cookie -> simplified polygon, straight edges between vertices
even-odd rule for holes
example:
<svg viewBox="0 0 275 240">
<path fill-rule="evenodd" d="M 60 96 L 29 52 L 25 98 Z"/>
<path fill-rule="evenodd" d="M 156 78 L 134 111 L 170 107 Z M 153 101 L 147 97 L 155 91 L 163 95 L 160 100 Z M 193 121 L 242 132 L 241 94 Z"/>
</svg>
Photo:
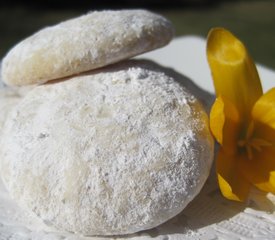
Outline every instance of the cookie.
<svg viewBox="0 0 275 240">
<path fill-rule="evenodd" d="M 163 17 L 145 10 L 123 10 L 121 11 L 110 11 L 92 12 L 83 16 L 63 22 L 55 26 L 45 28 L 24 40 L 9 51 L 3 60 L 2 74 L 4 82 L 9 85 L 17 85 L 40 84 L 51 80 L 73 75 L 86 71 L 102 67 L 166 45 L 173 38 L 173 29 L 171 23 Z"/>
<path fill-rule="evenodd" d="M 0 138 L 1 136 L 2 130 L 4 126 L 7 117 L 9 113 L 13 108 L 20 100 L 20 99 L 28 93 L 34 86 L 30 86 L 18 87 L 12 88 L 5 86 L 2 80 L 1 73 L 0 75 Z M 0 72 L 2 63 L 0 60 Z"/>
<path fill-rule="evenodd" d="M 20 98 L 16 91 L 11 89 L 2 87 L 0 86 L 0 126 L 0 136 L 1 138 L 1 133 L 6 119 L 9 113 L 14 106 L 19 102 Z M 1 82 L 0 80 L 0 84 L 1 86 Z"/>
<path fill-rule="evenodd" d="M 213 157 L 213 140 L 208 128 L 208 118 L 200 104 L 179 81 L 185 82 L 184 78 L 177 79 L 165 72 L 165 69 L 148 62 L 138 61 L 127 61 L 127 62 L 107 67 L 98 71 L 75 77 L 68 80 L 38 86 L 26 95 L 15 108 L 7 121 L 3 134 L 0 157 L 2 160 L 0 168 L 3 180 L 12 197 L 18 201 L 21 206 L 34 212 L 46 222 L 61 230 L 80 233 L 86 235 L 107 235 L 128 234 L 155 227 L 180 213 L 185 207 L 199 192 L 208 176 Z"/>
</svg>

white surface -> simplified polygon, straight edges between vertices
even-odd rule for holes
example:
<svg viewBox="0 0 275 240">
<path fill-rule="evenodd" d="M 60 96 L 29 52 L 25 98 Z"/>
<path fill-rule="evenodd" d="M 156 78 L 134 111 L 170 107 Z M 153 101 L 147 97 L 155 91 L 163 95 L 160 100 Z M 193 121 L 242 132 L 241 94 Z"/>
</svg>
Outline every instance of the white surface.
<svg viewBox="0 0 275 240">
<path fill-rule="evenodd" d="M 269 194 L 267 198 L 263 195 L 255 190 L 246 204 L 241 204 L 226 200 L 222 197 L 216 185 L 215 174 L 213 172 L 199 195 L 189 205 L 181 214 L 164 224 L 154 229 L 141 233 L 124 237 L 126 239 L 137 240 L 154 238 L 156 240 L 214 239 L 275 239 L 275 217 L 272 212 L 274 212 L 274 196 Z M 161 64 L 171 67 L 184 74 L 196 82 L 198 85 L 207 90 L 213 92 L 210 74 L 207 66 L 205 54 L 205 40 L 194 37 L 183 37 L 175 40 L 167 47 L 151 53 L 142 56 L 156 61 Z M 21 210 L 16 205 L 9 197 L 4 188 L 0 186 L 0 240 L 5 240 L 9 239 L 18 240 L 30 239 L 37 240 L 55 240 L 59 239 L 74 240 L 86 240 L 105 239 L 103 238 L 94 238 L 82 237 L 71 234 L 66 234 L 58 233 L 44 226 L 34 217 L 28 216 Z M 275 79 L 275 73 L 272 71 L 260 66 L 259 71 L 262 77 L 263 85 L 265 90 L 275 85 L 272 81 Z M 105 238 L 110 240 L 113 238 Z"/>
<path fill-rule="evenodd" d="M 206 41 L 202 38 L 194 36 L 187 36 L 174 39 L 167 47 L 144 54 L 141 57 L 147 58 L 155 61 L 164 66 L 170 67 L 174 69 L 180 73 L 188 77 L 192 80 L 199 86 L 203 89 L 208 91 L 214 94 L 214 89 L 209 68 L 208 65 L 206 55 Z M 264 92 L 272 87 L 275 87 L 275 72 L 261 65 L 257 65 L 258 69 L 262 82 Z"/>
</svg>

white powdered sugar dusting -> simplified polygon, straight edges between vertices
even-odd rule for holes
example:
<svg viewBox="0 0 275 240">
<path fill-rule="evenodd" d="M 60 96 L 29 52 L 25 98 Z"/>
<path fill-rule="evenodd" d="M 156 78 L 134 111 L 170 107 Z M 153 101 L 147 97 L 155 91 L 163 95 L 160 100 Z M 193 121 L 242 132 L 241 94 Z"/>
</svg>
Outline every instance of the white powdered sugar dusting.
<svg viewBox="0 0 275 240">
<path fill-rule="evenodd" d="M 2 88 L 1 85 L 1 78 L 0 81 L 0 121 L 0 138 L 3 126 L 7 117 L 7 116 L 13 107 L 19 102 L 20 98 L 20 97 L 16 91 L 12 89 L 8 88 Z"/>
<path fill-rule="evenodd" d="M 132 233 L 155 227 L 176 215 L 198 194 L 208 176 L 213 156 L 213 141 L 208 129 L 207 117 L 201 106 L 193 96 L 173 78 L 149 63 L 144 64 L 140 61 L 130 61 L 72 78 L 70 80 L 39 86 L 29 92 L 13 111 L 4 127 L 0 153 L 2 178 L 11 195 L 25 209 L 31 210 L 43 220 L 59 229 L 89 235 L 111 235 Z"/>
<path fill-rule="evenodd" d="M 173 28 L 171 23 L 163 17 L 145 10 L 124 10 L 120 11 L 110 11 L 92 12 L 77 18 L 66 21 L 54 26 L 48 27 L 43 29 L 19 43 L 12 49 L 3 60 L 3 69 L 2 67 L 3 80 L 10 85 L 24 85 L 47 82 L 47 81 L 68 76 L 104 66 L 166 45 L 173 38 Z"/>
</svg>

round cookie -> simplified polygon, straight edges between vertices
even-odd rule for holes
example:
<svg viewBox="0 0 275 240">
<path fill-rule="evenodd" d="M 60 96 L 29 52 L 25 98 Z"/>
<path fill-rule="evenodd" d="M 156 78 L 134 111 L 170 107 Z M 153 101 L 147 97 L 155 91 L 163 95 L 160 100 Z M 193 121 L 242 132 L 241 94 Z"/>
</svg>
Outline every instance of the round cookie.
<svg viewBox="0 0 275 240">
<path fill-rule="evenodd" d="M 55 26 L 45 28 L 24 40 L 10 50 L 3 60 L 3 67 L 2 69 L 3 81 L 9 85 L 17 85 L 40 84 L 55 79 L 61 78 L 105 66 L 166 45 L 173 38 L 173 29 L 171 23 L 163 17 L 145 10 L 123 10 L 121 11 L 110 11 L 92 12 L 83 16 L 63 22 Z"/>
<path fill-rule="evenodd" d="M 59 229 L 89 235 L 105 235 L 128 234 L 155 227 L 181 212 L 185 207 L 199 192 L 208 176 L 213 156 L 213 141 L 208 128 L 208 118 L 198 101 L 177 81 L 182 79 L 175 79 L 153 64 L 140 61 L 130 61 L 118 64 L 64 81 L 38 86 L 26 95 L 13 111 L 5 127 L 0 156 L 2 160 L 0 168 L 5 185 L 13 197 L 24 207 L 33 211 L 44 220 Z"/>
</svg>

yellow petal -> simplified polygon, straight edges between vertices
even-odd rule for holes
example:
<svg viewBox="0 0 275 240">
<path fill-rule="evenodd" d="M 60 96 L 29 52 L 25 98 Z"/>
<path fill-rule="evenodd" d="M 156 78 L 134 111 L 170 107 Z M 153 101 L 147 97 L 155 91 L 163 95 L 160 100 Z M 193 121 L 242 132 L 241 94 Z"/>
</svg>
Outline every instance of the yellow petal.
<svg viewBox="0 0 275 240">
<path fill-rule="evenodd" d="M 249 193 L 251 185 L 243 175 L 241 171 L 240 172 L 239 161 L 238 156 L 226 155 L 222 148 L 220 150 L 217 157 L 217 167 L 216 165 L 217 170 L 219 186 L 223 196 L 231 200 L 240 201 L 245 201 Z"/>
<path fill-rule="evenodd" d="M 262 94 L 262 88 L 258 74 L 254 63 L 242 42 L 236 38 L 233 34 L 226 30 L 221 28 L 214 28 L 209 33 L 207 41 L 207 54 L 208 60 L 211 70 L 217 97 L 221 95 L 228 99 L 230 102 L 238 108 L 240 114 L 242 114 L 242 118 L 246 119 L 249 118 L 253 105 Z"/>
<path fill-rule="evenodd" d="M 270 127 L 269 125 L 256 120 L 254 120 L 255 124 L 254 136 L 252 137 L 255 139 L 260 139 L 264 141 L 265 141 L 266 144 L 262 143 L 259 144 L 262 146 L 271 146 L 275 147 L 275 128 Z"/>
<path fill-rule="evenodd" d="M 237 110 L 234 105 L 227 100 L 221 96 L 219 96 L 214 103 L 211 110 L 210 115 L 210 127 L 213 134 L 217 141 L 222 145 L 225 152 L 229 154 L 233 154 L 236 152 L 237 142 L 240 124 L 240 119 Z"/>
<path fill-rule="evenodd" d="M 244 158 L 240 161 L 241 169 L 246 178 L 254 185 L 262 191 L 275 193 L 275 148 L 273 147 L 264 147 L 261 152 L 254 152 L 253 158 L 251 159 L 246 159 Z"/>
<path fill-rule="evenodd" d="M 273 88 L 268 91 L 268 92 L 261 96 L 255 104 L 252 111 L 252 115 L 253 119 L 258 121 L 264 124 L 269 126 L 274 129 L 275 129 L 275 88 Z"/>
</svg>

